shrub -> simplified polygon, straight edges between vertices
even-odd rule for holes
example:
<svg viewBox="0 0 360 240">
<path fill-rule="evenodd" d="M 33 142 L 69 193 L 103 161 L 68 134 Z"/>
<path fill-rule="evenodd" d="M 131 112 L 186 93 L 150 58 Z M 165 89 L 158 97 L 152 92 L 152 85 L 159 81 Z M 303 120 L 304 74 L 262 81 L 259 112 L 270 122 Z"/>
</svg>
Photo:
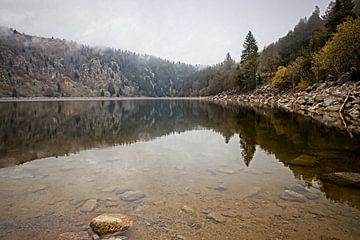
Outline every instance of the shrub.
<svg viewBox="0 0 360 240">
<path fill-rule="evenodd" d="M 323 78 L 330 74 L 334 75 L 338 77 L 345 73 L 350 72 L 354 72 L 354 69 L 359 70 L 360 68 L 360 18 L 356 18 L 358 19 L 348 21 L 338 26 L 338 32 L 334 34 L 331 40 L 326 43 L 326 44 L 314 58 L 313 62 L 315 67 L 313 68 L 315 75 L 319 78 Z"/>
<path fill-rule="evenodd" d="M 286 87 L 287 84 L 288 86 L 288 78 L 287 80 L 286 76 L 288 69 L 286 67 L 280 66 L 275 74 L 275 75 L 272 79 L 272 84 L 277 87 L 282 88 Z"/>
</svg>

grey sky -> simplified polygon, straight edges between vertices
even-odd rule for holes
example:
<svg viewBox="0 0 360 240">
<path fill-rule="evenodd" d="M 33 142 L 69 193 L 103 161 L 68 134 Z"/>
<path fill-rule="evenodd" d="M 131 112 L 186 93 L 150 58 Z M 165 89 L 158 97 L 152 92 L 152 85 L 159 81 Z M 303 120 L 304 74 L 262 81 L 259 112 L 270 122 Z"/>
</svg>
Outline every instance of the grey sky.
<svg viewBox="0 0 360 240">
<path fill-rule="evenodd" d="M 64 38 L 93 46 L 106 46 L 143 53 L 149 54 L 172 60 L 196 64 L 212 64 L 220 62 L 224 59 L 226 52 L 230 52 L 233 57 L 238 60 L 240 56 L 245 36 L 250 29 L 258 42 L 260 49 L 283 36 L 303 17 L 310 16 L 317 4 L 323 13 L 331 0 L 175 0 L 52 0 L 0 0 L 0 25 L 14 28 L 21 32 L 39 36 Z"/>
</svg>

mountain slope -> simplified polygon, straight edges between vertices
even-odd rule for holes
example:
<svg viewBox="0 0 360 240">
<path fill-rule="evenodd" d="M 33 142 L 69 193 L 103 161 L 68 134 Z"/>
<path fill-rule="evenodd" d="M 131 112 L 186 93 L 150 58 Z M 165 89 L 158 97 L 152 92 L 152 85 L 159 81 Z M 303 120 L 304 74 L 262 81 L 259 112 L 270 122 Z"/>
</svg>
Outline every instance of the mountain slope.
<svg viewBox="0 0 360 240">
<path fill-rule="evenodd" d="M 102 95 L 123 96 L 176 96 L 181 86 L 184 78 L 197 70 L 194 66 L 181 63 L 176 63 L 147 55 L 141 55 L 126 51 L 116 50 L 108 48 L 93 48 L 70 41 L 37 37 L 18 33 L 15 29 L 0 28 L 0 96 L 45 96 L 49 97 L 58 96 L 98 96 Z"/>
</svg>

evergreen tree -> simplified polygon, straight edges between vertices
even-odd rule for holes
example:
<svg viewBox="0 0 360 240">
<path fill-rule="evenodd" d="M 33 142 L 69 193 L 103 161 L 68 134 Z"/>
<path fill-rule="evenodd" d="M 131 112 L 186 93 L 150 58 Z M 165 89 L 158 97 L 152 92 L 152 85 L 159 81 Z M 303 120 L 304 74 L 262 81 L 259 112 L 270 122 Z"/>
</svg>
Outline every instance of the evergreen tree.
<svg viewBox="0 0 360 240">
<path fill-rule="evenodd" d="M 235 63 L 235 62 L 232 58 L 230 54 L 231 53 L 227 53 L 224 62 L 223 60 L 223 65 L 225 70 L 229 70 Z"/>
<path fill-rule="evenodd" d="M 115 88 L 112 82 L 110 82 L 108 86 L 108 90 L 111 96 L 113 96 L 116 92 Z"/>
<path fill-rule="evenodd" d="M 250 30 L 246 37 L 245 41 L 243 45 L 244 49 L 242 52 L 241 61 L 241 65 L 239 77 L 239 85 L 241 89 L 245 89 L 249 90 L 255 88 L 257 83 L 257 78 L 256 76 L 258 64 L 258 56 L 259 58 L 258 47 L 256 41 Z"/>
<path fill-rule="evenodd" d="M 338 25 L 342 23 L 347 20 L 346 19 L 350 17 L 353 18 L 355 17 L 355 12 L 354 14 L 353 10 L 355 6 L 354 2 L 351 0 L 337 0 L 335 1 L 330 4 L 325 16 L 326 20 L 326 28 L 327 26 L 329 32 L 332 33 L 336 32 L 337 25 Z"/>
<path fill-rule="evenodd" d="M 250 58 L 259 56 L 258 55 L 258 48 L 257 43 L 251 31 L 250 30 L 246 37 L 245 41 L 243 45 L 244 50 L 242 52 L 241 59 L 241 63 L 249 59 Z"/>
<path fill-rule="evenodd" d="M 353 8 L 354 13 L 358 16 L 360 15 L 360 0 L 354 0 L 354 10 Z"/>
</svg>

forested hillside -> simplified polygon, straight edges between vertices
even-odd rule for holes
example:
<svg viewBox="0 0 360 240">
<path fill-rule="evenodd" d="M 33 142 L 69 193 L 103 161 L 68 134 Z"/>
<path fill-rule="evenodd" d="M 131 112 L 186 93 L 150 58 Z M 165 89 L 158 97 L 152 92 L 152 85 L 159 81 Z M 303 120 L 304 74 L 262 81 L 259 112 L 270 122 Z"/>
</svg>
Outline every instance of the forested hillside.
<svg viewBox="0 0 360 240">
<path fill-rule="evenodd" d="M 276 90 L 287 90 L 304 89 L 316 82 L 332 80 L 349 81 L 360 81 L 360 20 L 359 16 L 360 10 L 360 0 L 337 0 L 331 2 L 324 16 L 320 15 L 320 10 L 317 6 L 310 17 L 301 19 L 297 25 L 285 36 L 266 47 L 260 53 L 255 37 L 251 31 L 247 35 L 244 43 L 240 63 L 235 63 L 228 54 L 223 63 L 199 71 L 188 77 L 184 82 L 181 93 L 185 96 L 197 96 L 214 95 L 226 90 L 239 92 L 250 91 L 264 84 L 271 84 Z"/>
<path fill-rule="evenodd" d="M 141 55 L 131 52 L 105 48 L 93 48 L 70 41 L 37 37 L 22 34 L 13 29 L 0 28 L 0 96 L 44 96 L 48 97 L 63 96 L 176 96 L 181 88 L 183 79 L 196 70 L 194 66 L 186 64 L 172 62 L 148 55 Z"/>
</svg>

